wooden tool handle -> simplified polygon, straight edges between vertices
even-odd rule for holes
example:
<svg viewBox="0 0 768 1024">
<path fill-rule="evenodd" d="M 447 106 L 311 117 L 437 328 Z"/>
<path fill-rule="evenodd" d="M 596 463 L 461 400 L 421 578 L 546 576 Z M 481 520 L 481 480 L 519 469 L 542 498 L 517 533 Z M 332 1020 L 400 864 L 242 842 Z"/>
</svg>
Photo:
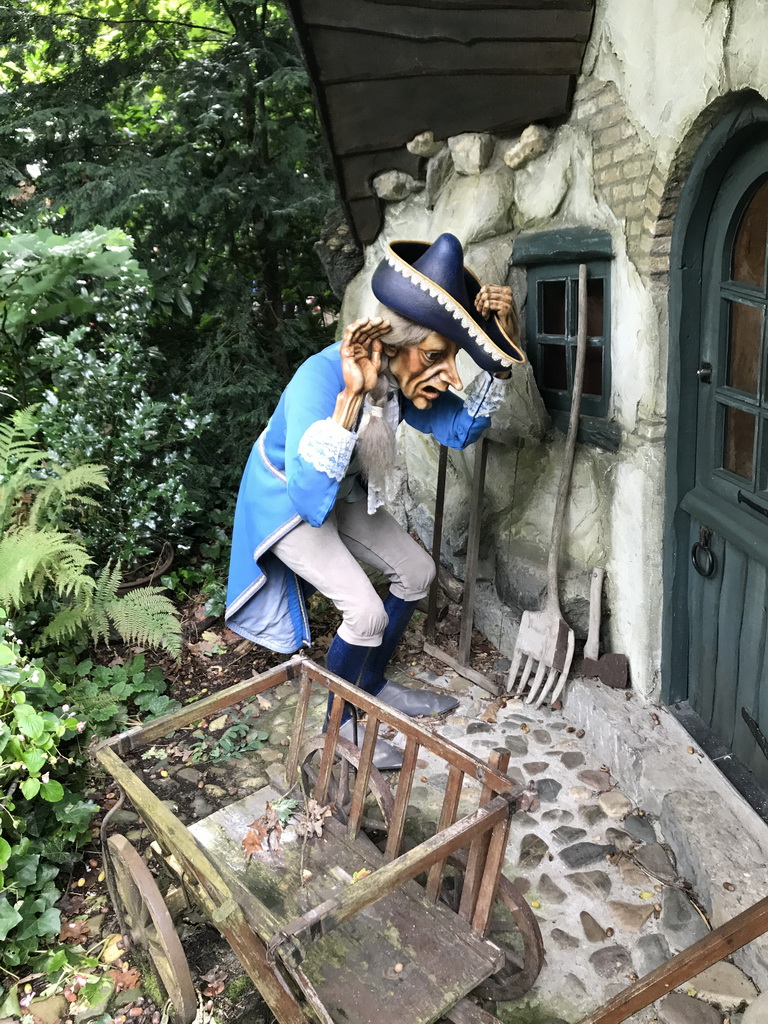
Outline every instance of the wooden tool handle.
<svg viewBox="0 0 768 1024">
<path fill-rule="evenodd" d="M 558 560 L 567 499 L 574 459 L 582 392 L 586 354 L 587 330 L 587 268 L 585 264 L 579 266 L 577 347 L 572 390 L 571 407 L 563 462 L 556 500 L 547 570 L 548 574 L 548 588 L 547 603 L 548 607 L 559 609 L 558 586 Z"/>
<path fill-rule="evenodd" d="M 585 659 L 597 660 L 599 653 L 599 642 L 601 617 L 602 592 L 604 576 L 604 568 L 594 567 L 591 574 L 589 609 L 589 622 L 588 635 L 584 650 Z"/>
</svg>

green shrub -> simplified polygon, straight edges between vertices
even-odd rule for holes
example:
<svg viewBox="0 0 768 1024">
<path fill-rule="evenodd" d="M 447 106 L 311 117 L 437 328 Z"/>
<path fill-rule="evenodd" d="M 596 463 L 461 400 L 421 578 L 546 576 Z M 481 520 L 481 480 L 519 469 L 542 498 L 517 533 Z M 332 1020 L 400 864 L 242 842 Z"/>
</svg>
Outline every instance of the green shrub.
<svg viewBox="0 0 768 1024">
<path fill-rule="evenodd" d="M 71 863 L 75 851 L 87 835 L 95 806 L 77 794 L 84 781 L 84 757 L 78 744 L 78 734 L 86 725 L 73 716 L 46 709 L 56 691 L 47 680 L 40 662 L 27 660 L 7 623 L 0 626 L 0 846 L 0 962 L 6 970 L 26 963 L 59 936 L 61 916 L 55 905 L 61 894 L 54 883 L 63 865 Z"/>
</svg>

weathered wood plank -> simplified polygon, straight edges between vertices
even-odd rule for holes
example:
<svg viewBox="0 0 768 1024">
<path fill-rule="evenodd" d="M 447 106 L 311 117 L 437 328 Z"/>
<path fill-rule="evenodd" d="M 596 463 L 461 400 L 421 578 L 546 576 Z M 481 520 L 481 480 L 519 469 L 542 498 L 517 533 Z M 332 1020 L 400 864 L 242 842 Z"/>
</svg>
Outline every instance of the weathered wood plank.
<svg viewBox="0 0 768 1024">
<path fill-rule="evenodd" d="M 405 736 L 414 738 L 424 747 L 448 763 L 459 768 L 467 775 L 490 787 L 494 792 L 511 793 L 514 797 L 522 792 L 523 786 L 511 784 L 509 777 L 438 734 L 429 732 L 409 717 L 380 702 L 363 691 L 337 677 L 332 677 L 334 690 L 365 713 L 374 715 L 382 722 L 392 726 Z M 303 672 L 327 689 L 330 685 L 328 673 L 312 662 L 304 661 Z"/>
<path fill-rule="evenodd" d="M 385 855 L 385 859 L 391 861 L 399 855 L 416 766 L 416 762 L 418 758 L 419 744 L 417 740 L 411 736 L 407 740 L 396 789 L 394 810 L 388 834 Z"/>
<path fill-rule="evenodd" d="M 484 938 L 487 934 L 505 855 L 510 826 L 510 818 L 496 825 L 491 834 L 482 876 L 472 919 L 472 927 L 477 935 Z"/>
<path fill-rule="evenodd" d="M 306 32 L 313 33 L 315 25 L 355 31 L 361 28 L 368 31 L 388 34 L 395 37 L 418 39 L 433 37 L 464 42 L 493 37 L 510 40 L 575 40 L 586 42 L 589 37 L 593 16 L 592 10 L 575 11 L 509 8 L 491 10 L 433 9 L 414 4 L 399 6 L 396 18 L 385 8 L 355 0 L 329 0 L 321 4 L 304 0 L 302 7 L 302 21 Z"/>
<path fill-rule="evenodd" d="M 192 835 L 179 820 L 120 759 L 110 748 L 102 748 L 95 753 L 96 758 L 128 796 L 163 849 L 171 851 L 181 866 L 193 896 L 239 956 L 244 967 L 280 1024 L 307 1024 L 301 1007 L 290 993 L 287 983 L 278 969 L 268 963 L 264 944 L 252 930 L 251 923 L 246 921 L 241 909 L 233 899 L 230 887 L 212 860 L 198 845 Z"/>
<path fill-rule="evenodd" d="M 744 599 L 747 570 L 747 559 L 745 553 L 732 543 L 726 542 L 726 553 L 723 560 L 722 575 L 716 624 L 718 640 L 714 698 L 712 714 L 714 728 L 726 746 L 732 749 L 737 712 L 736 705 L 737 687 L 739 672 L 739 637 L 744 608 Z M 701 625 L 705 629 L 712 624 L 705 620 Z"/>
<path fill-rule="evenodd" d="M 494 798 L 488 805 L 466 816 L 449 828 L 425 841 L 346 889 L 339 895 L 314 908 L 280 931 L 281 935 L 293 937 L 304 932 L 316 933 L 317 926 L 322 925 L 322 934 L 326 934 L 396 889 L 405 882 L 428 870 L 431 865 L 472 842 L 509 817 L 510 811 L 509 802 L 502 796 Z"/>
<path fill-rule="evenodd" d="M 464 777 L 464 773 L 456 767 L 451 766 L 445 791 L 438 827 L 439 832 L 453 824 L 455 820 L 460 800 Z M 434 902 L 438 899 L 440 891 L 445 860 L 437 861 L 430 869 L 426 889 L 427 898 Z"/>
<path fill-rule="evenodd" d="M 487 871 L 487 858 L 491 834 L 487 832 L 478 837 L 473 843 L 470 849 L 465 873 L 459 910 L 460 916 L 469 921 L 474 918 L 482 885 Z M 489 758 L 489 764 L 498 770 L 507 773 L 511 754 L 507 748 L 498 747 L 493 749 Z M 493 790 L 485 784 L 480 791 L 479 806 L 486 806 L 494 795 Z M 495 884 L 498 884 L 498 876 L 503 862 L 499 862 L 496 868 Z"/>
<path fill-rule="evenodd" d="M 424 647 L 425 653 L 440 660 L 463 677 L 479 685 L 494 696 L 498 697 L 501 692 L 501 685 L 495 682 L 469 666 L 463 665 L 457 660 L 433 644 L 425 642 Z"/>
<path fill-rule="evenodd" d="M 123 755 L 141 745 L 151 743 L 161 737 L 172 733 L 243 700 L 254 696 L 297 676 L 305 659 L 301 656 L 295 656 L 282 665 L 250 678 L 193 703 L 182 709 L 156 719 L 146 725 L 136 727 L 105 740 L 96 749 L 111 747 Z"/>
<path fill-rule="evenodd" d="M 621 1024 L 634 1014 L 675 988 L 761 935 L 768 931 L 768 897 L 731 920 L 618 994 L 615 998 L 581 1019 L 578 1024 Z"/>
<path fill-rule="evenodd" d="M 475 593 L 484 500 L 484 489 L 488 450 L 486 439 L 482 435 L 474 446 L 474 462 L 465 574 L 465 587 L 462 607 L 458 657 L 458 661 L 463 665 L 469 665 L 474 614 Z"/>
<path fill-rule="evenodd" d="M 526 40 L 522 41 L 494 38 L 486 40 L 476 38 L 467 42 L 441 39 L 437 40 L 424 36 L 420 39 L 407 39 L 382 33 L 373 34 L 362 30 L 353 33 L 318 26 L 312 32 L 312 43 L 319 70 L 319 79 L 324 86 L 352 81 L 387 79 L 405 76 L 455 73 L 463 68 L 482 69 L 488 74 L 506 73 L 542 75 L 547 74 L 577 74 L 580 68 L 583 54 L 583 43 L 570 40 Z"/>
<path fill-rule="evenodd" d="M 364 808 L 379 726 L 379 720 L 371 714 L 367 720 L 361 752 L 360 762 L 356 778 L 348 824 L 348 831 L 350 838 L 354 839 L 358 833 Z"/>
<path fill-rule="evenodd" d="M 748 560 L 739 638 L 738 661 L 738 678 L 733 680 L 736 688 L 733 752 L 764 784 L 768 777 L 768 760 L 756 741 L 742 713 L 743 707 L 764 734 L 768 731 L 768 722 L 761 718 L 760 699 L 768 614 L 766 607 L 767 574 L 764 566 L 752 560 Z"/>
<path fill-rule="evenodd" d="M 427 88 L 424 79 L 417 75 L 391 81 L 359 82 L 327 86 L 324 91 L 332 131 L 333 149 L 338 156 L 399 147 L 410 140 L 417 132 L 429 127 L 437 138 L 446 138 L 467 131 L 487 131 L 493 134 L 503 135 L 537 121 L 561 117 L 568 111 L 572 86 L 572 76 L 550 76 L 506 74 L 486 75 L 481 68 L 463 73 L 429 77 Z M 443 97 L 443 102 L 436 105 L 435 96 Z M 478 122 L 478 111 L 483 111 L 484 117 Z"/>
<path fill-rule="evenodd" d="M 293 785 L 298 768 L 299 752 L 303 737 L 311 694 L 311 682 L 307 679 L 302 679 L 299 690 L 299 695 L 293 722 L 288 756 L 286 760 L 286 778 L 289 787 Z"/>
<path fill-rule="evenodd" d="M 321 757 L 317 783 L 315 788 L 314 797 L 321 805 L 326 803 L 333 766 L 336 754 L 335 749 L 344 710 L 344 698 L 337 694 L 333 698 L 326 734 L 326 742 Z"/>
</svg>

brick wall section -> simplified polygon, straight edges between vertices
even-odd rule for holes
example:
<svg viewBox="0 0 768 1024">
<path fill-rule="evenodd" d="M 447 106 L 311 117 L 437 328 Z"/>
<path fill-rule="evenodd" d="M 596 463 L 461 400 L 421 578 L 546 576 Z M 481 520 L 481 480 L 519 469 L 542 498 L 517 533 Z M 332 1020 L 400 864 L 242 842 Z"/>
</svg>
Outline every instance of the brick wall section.
<svg viewBox="0 0 768 1024">
<path fill-rule="evenodd" d="M 591 137 L 593 152 L 593 172 L 596 192 L 610 207 L 618 219 L 624 222 L 628 253 L 641 272 L 651 275 L 668 272 L 669 239 L 672 227 L 672 219 L 665 223 L 660 222 L 665 181 L 654 166 L 655 155 L 651 140 L 640 133 L 628 117 L 626 107 L 614 83 L 589 77 L 580 83 L 575 98 L 570 123 Z"/>
</svg>

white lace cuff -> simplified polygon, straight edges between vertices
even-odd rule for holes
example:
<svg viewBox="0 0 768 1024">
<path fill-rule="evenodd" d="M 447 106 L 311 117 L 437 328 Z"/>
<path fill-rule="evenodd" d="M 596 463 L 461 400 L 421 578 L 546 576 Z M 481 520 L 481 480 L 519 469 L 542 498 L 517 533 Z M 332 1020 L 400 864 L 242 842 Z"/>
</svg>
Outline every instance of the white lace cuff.
<svg viewBox="0 0 768 1024">
<path fill-rule="evenodd" d="M 357 434 L 347 430 L 330 418 L 312 423 L 307 429 L 299 442 L 298 451 L 299 456 L 312 465 L 317 471 L 325 473 L 330 479 L 339 482 L 344 478 L 357 440 Z"/>
<path fill-rule="evenodd" d="M 465 391 L 464 406 L 467 413 L 474 417 L 488 417 L 500 407 L 505 396 L 509 379 L 500 379 L 484 371 L 474 378 Z"/>
</svg>

